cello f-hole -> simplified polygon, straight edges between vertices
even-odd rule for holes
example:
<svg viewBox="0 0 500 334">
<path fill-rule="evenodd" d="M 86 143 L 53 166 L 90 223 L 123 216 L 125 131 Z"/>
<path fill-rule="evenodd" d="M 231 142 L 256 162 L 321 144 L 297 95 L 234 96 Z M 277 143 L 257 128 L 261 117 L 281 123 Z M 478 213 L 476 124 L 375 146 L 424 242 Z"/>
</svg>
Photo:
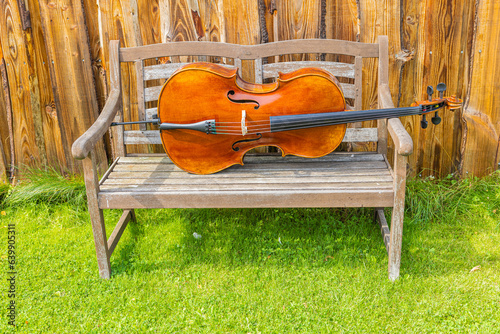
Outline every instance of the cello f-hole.
<svg viewBox="0 0 500 334">
<path fill-rule="evenodd" d="M 238 152 L 240 148 L 235 146 L 237 145 L 237 144 L 245 142 L 249 142 L 256 141 L 262 138 L 262 134 L 260 133 L 256 133 L 256 134 L 258 137 L 257 138 L 249 139 L 240 140 L 233 143 L 232 146 L 233 151 Z"/>
<path fill-rule="evenodd" d="M 232 102 L 237 103 L 254 103 L 257 105 L 253 108 L 257 110 L 260 106 L 259 102 L 255 100 L 247 99 L 242 99 L 240 100 L 231 98 L 230 95 L 234 95 L 235 93 L 235 91 L 233 90 L 229 90 L 227 94 L 227 98 Z"/>
</svg>

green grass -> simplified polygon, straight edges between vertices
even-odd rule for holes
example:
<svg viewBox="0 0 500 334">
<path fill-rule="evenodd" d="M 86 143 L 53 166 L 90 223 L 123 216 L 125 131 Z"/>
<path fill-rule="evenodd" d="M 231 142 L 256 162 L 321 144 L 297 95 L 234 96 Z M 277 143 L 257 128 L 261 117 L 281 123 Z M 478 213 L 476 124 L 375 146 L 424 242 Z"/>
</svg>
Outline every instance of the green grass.
<svg viewBox="0 0 500 334">
<path fill-rule="evenodd" d="M 52 172 L 32 172 L 28 182 L 15 187 L 0 188 L 0 197 L 5 197 L 0 218 L 1 294 L 0 332 L 9 332 L 5 310 L 7 306 L 7 225 L 15 222 L 17 242 L 17 333 L 173 333 L 177 332 L 268 333 L 376 332 L 405 333 L 434 333 L 451 332 L 498 333 L 500 325 L 500 173 L 481 179 L 410 180 L 408 186 L 400 279 L 393 283 L 387 279 L 387 258 L 378 226 L 373 220 L 373 211 L 369 209 L 289 209 L 137 210 L 138 224 L 129 224 L 111 259 L 113 274 L 111 280 L 99 280 L 90 224 L 84 201 L 84 190 L 81 179 L 74 177 L 67 180 Z M 104 211 L 109 234 L 120 215 L 119 210 Z M 479 264 L 481 269 L 470 273 L 471 269 Z M 194 239 L 193 232 L 202 235 L 201 239 Z"/>
</svg>

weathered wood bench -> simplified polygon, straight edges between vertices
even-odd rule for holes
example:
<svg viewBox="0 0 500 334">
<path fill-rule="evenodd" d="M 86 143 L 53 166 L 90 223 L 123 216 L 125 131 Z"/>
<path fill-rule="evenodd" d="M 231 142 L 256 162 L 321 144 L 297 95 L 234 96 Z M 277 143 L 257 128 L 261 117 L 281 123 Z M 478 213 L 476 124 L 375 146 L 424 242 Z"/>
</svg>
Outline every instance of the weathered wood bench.
<svg viewBox="0 0 500 334">
<path fill-rule="evenodd" d="M 222 208 L 311 207 L 373 207 L 380 225 L 389 260 L 389 278 L 394 281 L 399 275 L 404 209 L 407 155 L 411 154 L 413 143 L 399 119 L 379 120 L 376 128 L 348 128 L 344 142 L 376 142 L 376 152 L 335 152 L 322 158 L 310 159 L 264 155 L 246 156 L 244 166 L 235 166 L 213 175 L 192 175 L 177 168 L 165 155 L 153 155 L 127 154 L 127 144 L 161 144 L 158 130 L 147 130 L 144 125 L 140 130 L 126 131 L 121 127 L 111 127 L 116 159 L 99 182 L 96 166 L 95 145 L 110 128 L 111 122 L 123 120 L 120 62 L 133 62 L 137 71 L 137 91 L 140 119 L 153 119 L 157 108 L 146 108 L 146 103 L 157 100 L 161 86 L 147 87 L 146 81 L 167 78 L 182 64 L 175 63 L 145 66 L 144 59 L 174 56 L 198 56 L 200 60 L 215 56 L 220 60 L 232 59 L 233 66 L 240 67 L 242 60 L 253 60 L 255 67 L 255 83 L 277 76 L 278 71 L 286 72 L 297 68 L 314 66 L 324 68 L 338 77 L 350 78 L 355 84 L 342 84 L 345 96 L 353 101 L 353 109 L 361 109 L 362 87 L 362 58 L 378 58 L 378 108 L 394 107 L 388 86 L 388 38 L 382 35 L 376 43 L 372 44 L 333 40 L 293 40 L 250 46 L 205 42 L 183 42 L 151 45 L 131 48 L 120 48 L 118 40 L 110 43 L 110 74 L 111 92 L 99 118 L 72 146 L 73 157 L 83 160 L 84 175 L 100 276 L 110 278 L 110 257 L 128 222 L 135 219 L 134 208 Z M 315 54 L 351 55 L 353 63 L 321 61 L 283 62 L 263 64 L 262 58 L 288 54 Z M 123 209 L 123 215 L 107 240 L 102 209 Z M 390 166 L 386 157 L 388 133 L 394 142 L 394 166 Z M 393 207 L 390 232 L 383 211 L 384 207 Z"/>
</svg>

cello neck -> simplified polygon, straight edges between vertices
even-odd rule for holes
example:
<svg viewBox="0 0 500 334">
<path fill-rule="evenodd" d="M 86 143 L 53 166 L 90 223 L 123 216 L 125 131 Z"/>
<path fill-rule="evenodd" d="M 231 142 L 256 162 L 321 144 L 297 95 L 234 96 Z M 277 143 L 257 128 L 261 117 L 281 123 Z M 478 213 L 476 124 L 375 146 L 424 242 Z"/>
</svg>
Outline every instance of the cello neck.
<svg viewBox="0 0 500 334">
<path fill-rule="evenodd" d="M 423 110 L 422 106 L 413 106 L 415 107 L 410 107 L 354 111 L 349 111 L 333 112 L 310 114 L 275 116 L 270 116 L 270 124 L 271 132 L 276 132 L 300 129 L 324 126 L 350 123 L 381 119 L 423 114 Z"/>
</svg>

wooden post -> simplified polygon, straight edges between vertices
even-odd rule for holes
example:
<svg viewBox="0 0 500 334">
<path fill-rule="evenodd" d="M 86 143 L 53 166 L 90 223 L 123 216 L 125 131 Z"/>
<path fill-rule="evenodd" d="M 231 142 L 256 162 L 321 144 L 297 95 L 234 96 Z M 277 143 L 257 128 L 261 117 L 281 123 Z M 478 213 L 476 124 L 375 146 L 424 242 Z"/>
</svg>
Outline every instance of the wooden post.
<svg viewBox="0 0 500 334">
<path fill-rule="evenodd" d="M 405 196 L 406 174 L 406 169 L 407 157 L 399 154 L 395 151 L 394 162 L 394 189 L 395 193 L 394 198 L 394 203 L 391 220 L 390 233 L 389 258 L 388 267 L 389 279 L 393 281 L 399 277 L 401 257 L 402 240 L 404 213 Z"/>
<path fill-rule="evenodd" d="M 110 263 L 110 258 L 108 248 L 104 219 L 103 214 L 103 210 L 99 209 L 98 202 L 99 183 L 97 170 L 95 161 L 96 157 L 95 147 L 91 151 L 90 157 L 85 158 L 83 161 L 84 177 L 86 188 L 88 207 L 91 220 L 96 252 L 97 259 L 99 270 L 99 274 L 101 278 L 109 279 L 111 274 Z"/>
<path fill-rule="evenodd" d="M 383 85 L 389 85 L 389 75 L 388 68 L 389 64 L 388 47 L 388 36 L 379 36 L 378 40 L 379 46 L 379 69 L 378 78 L 379 84 L 378 95 L 379 107 L 381 99 L 380 94 L 381 92 L 380 87 Z M 377 121 L 378 135 L 379 141 L 378 139 L 377 149 L 378 153 L 387 154 L 387 119 L 382 119 Z"/>
<path fill-rule="evenodd" d="M 109 67 L 110 85 L 111 89 L 118 89 L 120 93 L 119 101 L 122 103 L 121 75 L 119 58 L 120 40 L 114 40 L 109 42 Z M 114 158 L 126 156 L 126 152 L 124 142 L 124 131 L 123 126 L 116 126 L 111 128 L 111 137 Z M 123 109 L 121 104 L 120 107 L 115 117 L 115 122 L 123 122 Z"/>
</svg>

